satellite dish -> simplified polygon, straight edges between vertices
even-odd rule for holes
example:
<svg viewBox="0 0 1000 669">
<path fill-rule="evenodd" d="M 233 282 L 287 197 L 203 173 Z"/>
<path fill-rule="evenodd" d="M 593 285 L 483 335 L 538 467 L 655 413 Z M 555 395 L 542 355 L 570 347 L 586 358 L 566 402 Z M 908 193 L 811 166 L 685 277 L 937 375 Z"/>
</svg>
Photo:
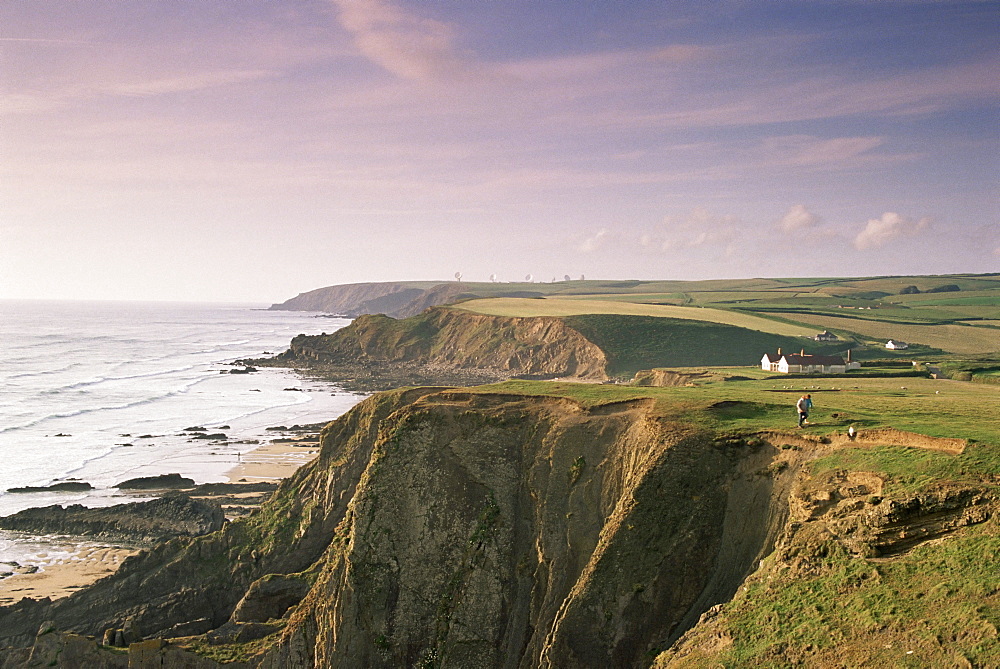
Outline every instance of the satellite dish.
<svg viewBox="0 0 1000 669">
<path fill-rule="evenodd" d="M 456 272 L 454 275 L 455 279 L 460 282 L 462 277 L 462 273 L 460 272 Z"/>
<path fill-rule="evenodd" d="M 585 276 L 583 275 L 581 275 L 580 278 L 581 281 L 585 280 Z"/>
<path fill-rule="evenodd" d="M 568 275 L 564 275 L 564 281 L 568 281 L 567 282 L 571 281 L 571 279 L 570 275 L 566 274 Z"/>
<path fill-rule="evenodd" d="M 497 275 L 494 273 L 489 276 L 491 282 L 495 283 L 497 279 Z"/>
<path fill-rule="evenodd" d="M 525 281 L 530 283 L 531 281 L 532 283 L 533 275 L 531 274 L 527 274 L 525 278 Z"/>
</svg>

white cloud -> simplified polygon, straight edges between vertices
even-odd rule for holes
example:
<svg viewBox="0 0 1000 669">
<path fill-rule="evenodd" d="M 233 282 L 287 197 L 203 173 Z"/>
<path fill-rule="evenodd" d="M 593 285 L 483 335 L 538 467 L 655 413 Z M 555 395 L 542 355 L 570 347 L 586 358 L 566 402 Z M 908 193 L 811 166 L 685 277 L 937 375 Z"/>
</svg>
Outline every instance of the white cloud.
<svg viewBox="0 0 1000 669">
<path fill-rule="evenodd" d="M 929 218 L 922 218 L 916 221 L 892 212 L 885 212 L 879 219 L 869 219 L 865 228 L 854 238 L 854 246 L 859 250 L 866 250 L 880 247 L 893 240 L 902 236 L 914 234 L 921 231 L 929 225 Z"/>
<path fill-rule="evenodd" d="M 604 242 L 608 237 L 609 234 L 607 229 L 602 228 L 595 234 L 587 238 L 577 245 L 577 250 L 583 253 L 590 253 L 596 251 Z"/>
<path fill-rule="evenodd" d="M 821 222 L 821 218 L 810 212 L 802 203 L 791 207 L 787 213 L 779 220 L 778 225 L 785 232 L 791 233 L 808 229 L 813 228 Z"/>
</svg>

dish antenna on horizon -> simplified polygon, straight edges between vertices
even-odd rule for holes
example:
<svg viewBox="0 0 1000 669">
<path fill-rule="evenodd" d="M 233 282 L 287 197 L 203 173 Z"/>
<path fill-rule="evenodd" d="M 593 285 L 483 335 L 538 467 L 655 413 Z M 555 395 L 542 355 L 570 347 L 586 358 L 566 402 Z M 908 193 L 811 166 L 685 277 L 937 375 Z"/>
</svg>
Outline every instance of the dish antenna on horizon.
<svg viewBox="0 0 1000 669">
<path fill-rule="evenodd" d="M 489 278 L 492 283 L 494 283 L 497 281 L 497 277 L 496 273 L 492 273 Z"/>
<path fill-rule="evenodd" d="M 454 275 L 455 279 L 460 282 L 462 277 L 462 273 L 460 272 L 456 272 Z"/>
<path fill-rule="evenodd" d="M 585 276 L 581 274 L 580 279 L 581 281 L 585 280 Z"/>
<path fill-rule="evenodd" d="M 565 276 L 564 274 L 564 281 L 568 281 L 567 282 L 571 281 L 571 279 L 570 275 L 566 274 Z"/>
<path fill-rule="evenodd" d="M 525 281 L 530 283 L 531 281 L 532 283 L 533 275 L 529 273 L 525 277 Z"/>
</svg>

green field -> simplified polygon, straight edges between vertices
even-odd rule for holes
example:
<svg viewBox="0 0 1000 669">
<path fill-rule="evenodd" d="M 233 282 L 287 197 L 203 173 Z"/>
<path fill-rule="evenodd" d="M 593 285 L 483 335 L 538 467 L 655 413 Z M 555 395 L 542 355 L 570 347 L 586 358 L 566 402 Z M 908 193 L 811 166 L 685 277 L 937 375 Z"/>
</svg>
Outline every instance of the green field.
<svg viewBox="0 0 1000 669">
<path fill-rule="evenodd" d="M 1000 329 L 962 324 L 949 324 L 921 325 L 811 314 L 779 314 L 821 328 L 856 333 L 865 337 L 878 340 L 883 343 L 889 339 L 901 340 L 911 344 L 920 344 L 953 353 L 966 354 L 975 354 L 1000 352 Z"/>
<path fill-rule="evenodd" d="M 569 397 L 593 406 L 630 399 L 647 398 L 663 401 L 666 412 L 684 420 L 693 420 L 717 430 L 743 430 L 790 429 L 796 426 L 795 402 L 803 392 L 812 392 L 815 404 L 811 427 L 806 432 L 820 435 L 844 431 L 853 424 L 857 429 L 888 427 L 939 437 L 968 439 L 1000 449 L 1000 422 L 994 418 L 1000 414 L 1000 386 L 923 378 L 866 378 L 847 376 L 819 378 L 759 377 L 761 370 L 752 368 L 716 368 L 720 374 L 752 377 L 745 380 L 712 381 L 694 386 L 661 388 L 535 381 L 514 381 L 477 388 L 475 392 L 508 392 Z M 745 403 L 745 410 L 738 414 L 706 411 L 707 407 L 723 400 Z M 991 466 L 1000 474 L 1000 450 Z"/>
<path fill-rule="evenodd" d="M 643 316 L 703 321 L 735 326 L 786 336 L 813 336 L 816 330 L 807 326 L 790 324 L 756 315 L 718 309 L 650 304 L 638 304 L 607 299 L 594 300 L 552 298 L 540 299 L 510 298 L 495 298 L 469 301 L 458 304 L 456 308 L 491 315 L 513 317 L 525 317 L 548 316 L 563 317 L 590 314 L 609 314 Z"/>
<path fill-rule="evenodd" d="M 855 349 L 859 357 L 871 357 L 890 338 L 909 342 L 914 348 L 898 355 L 924 356 L 1000 354 L 1000 275 L 942 275 L 845 278 L 803 278 L 695 281 L 569 281 L 546 284 L 494 284 L 483 290 L 472 289 L 469 295 L 479 294 L 481 298 L 460 302 L 456 307 L 483 314 L 520 317 L 543 316 L 566 317 L 593 314 L 609 314 L 700 321 L 729 325 L 787 337 L 810 337 L 825 329 L 837 333 L 847 346 L 866 346 L 871 350 Z M 536 297 L 497 297 L 504 290 L 531 291 Z M 729 364 L 732 360 L 719 358 L 715 364 Z"/>
</svg>

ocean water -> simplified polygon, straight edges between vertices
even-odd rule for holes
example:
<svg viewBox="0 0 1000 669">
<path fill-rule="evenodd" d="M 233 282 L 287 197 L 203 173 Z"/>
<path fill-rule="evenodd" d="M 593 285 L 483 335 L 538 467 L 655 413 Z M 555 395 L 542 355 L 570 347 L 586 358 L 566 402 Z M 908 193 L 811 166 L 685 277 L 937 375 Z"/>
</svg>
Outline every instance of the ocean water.
<svg viewBox="0 0 1000 669">
<path fill-rule="evenodd" d="M 176 472 L 201 482 L 222 481 L 244 453 L 257 447 L 251 442 L 276 436 L 264 429 L 270 426 L 313 423 L 334 420 L 364 397 L 324 384 L 306 381 L 287 370 L 266 369 L 250 374 L 227 374 L 233 360 L 284 351 L 293 335 L 331 332 L 349 323 L 346 319 L 316 318 L 314 313 L 266 311 L 258 306 L 148 303 L 0 301 L 0 516 L 30 507 L 58 504 L 108 505 L 130 500 L 111 486 L 128 478 Z M 89 492 L 6 493 L 7 488 L 45 485 L 73 478 L 88 482 L 97 489 Z M 197 425 L 228 435 L 228 442 L 193 440 L 182 430 Z M 0 536 L 0 561 L 10 547 L 10 534 Z"/>
</svg>

